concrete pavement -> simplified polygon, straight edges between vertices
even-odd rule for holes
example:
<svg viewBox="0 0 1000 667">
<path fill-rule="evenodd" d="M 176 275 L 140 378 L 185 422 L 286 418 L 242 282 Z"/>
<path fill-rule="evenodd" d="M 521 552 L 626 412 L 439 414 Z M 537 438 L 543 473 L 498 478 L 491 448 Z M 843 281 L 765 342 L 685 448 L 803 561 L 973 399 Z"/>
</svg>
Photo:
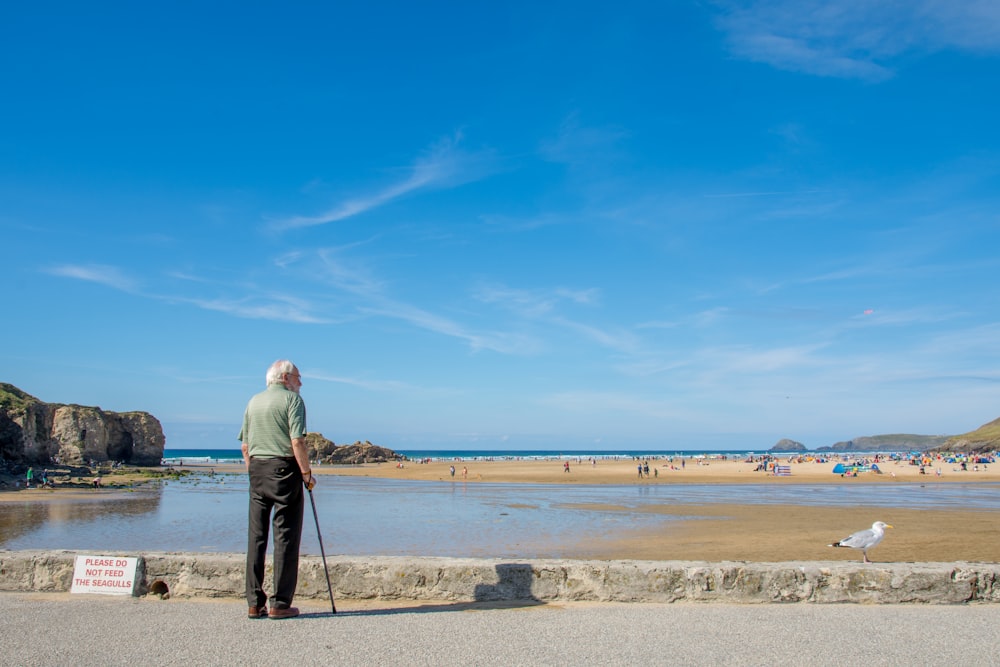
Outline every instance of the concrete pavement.
<svg viewBox="0 0 1000 667">
<path fill-rule="evenodd" d="M 0 665 L 239 665 L 284 663 L 298 665 L 766 665 L 996 665 L 1000 640 L 1000 606 L 993 604 L 943 605 L 868 605 L 676 603 L 672 604 L 563 602 L 549 604 L 360 601 L 339 600 L 337 616 L 331 615 L 328 603 L 311 599 L 300 605 L 305 615 L 293 620 L 247 620 L 245 603 L 238 599 L 157 599 L 59 593 L 0 593 Z"/>
</svg>

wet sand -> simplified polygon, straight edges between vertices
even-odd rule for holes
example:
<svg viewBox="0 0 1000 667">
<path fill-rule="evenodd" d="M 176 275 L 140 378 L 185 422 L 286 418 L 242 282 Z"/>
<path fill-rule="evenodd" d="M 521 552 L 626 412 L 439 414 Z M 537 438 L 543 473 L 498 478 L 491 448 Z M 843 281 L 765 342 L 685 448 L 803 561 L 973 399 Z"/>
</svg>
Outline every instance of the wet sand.
<svg viewBox="0 0 1000 667">
<path fill-rule="evenodd" d="M 787 561 L 792 560 L 861 560 L 861 552 L 825 546 L 879 520 L 893 525 L 883 543 L 868 554 L 874 561 L 931 562 L 971 561 L 998 562 L 997 536 L 1000 532 L 1000 511 L 961 509 L 917 510 L 868 506 L 840 507 L 783 505 L 693 504 L 655 505 L 644 509 L 603 505 L 597 509 L 634 513 L 638 511 L 690 518 L 685 521 L 672 521 L 656 531 L 626 531 L 619 534 L 582 535 L 574 550 L 585 558 L 610 559 Z M 656 485 L 661 484 L 825 484 L 833 485 L 970 483 L 1000 482 L 1000 464 L 961 471 L 959 465 L 936 461 L 923 475 L 915 465 L 882 462 L 882 474 L 862 473 L 855 477 L 832 474 L 834 463 L 791 463 L 791 476 L 783 477 L 756 470 L 753 462 L 687 459 L 682 468 L 680 462 L 650 461 L 650 477 L 639 478 L 635 460 L 570 461 L 570 472 L 565 472 L 564 461 L 433 461 L 427 464 L 408 462 L 397 468 L 396 463 L 313 467 L 322 484 L 336 484 L 336 475 L 465 483 L 600 484 Z M 66 494 L 115 494 L 123 491 L 76 489 L 50 491 L 33 489 L 0 494 L 0 500 L 66 498 Z M 196 464 L 183 467 L 196 472 L 244 473 L 242 464 Z"/>
</svg>

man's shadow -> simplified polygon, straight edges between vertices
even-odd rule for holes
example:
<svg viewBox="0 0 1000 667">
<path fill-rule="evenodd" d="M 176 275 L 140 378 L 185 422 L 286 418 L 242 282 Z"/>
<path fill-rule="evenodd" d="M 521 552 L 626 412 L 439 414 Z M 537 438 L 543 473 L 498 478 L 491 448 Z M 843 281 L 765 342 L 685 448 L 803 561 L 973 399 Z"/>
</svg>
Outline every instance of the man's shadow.
<svg viewBox="0 0 1000 667">
<path fill-rule="evenodd" d="M 479 584 L 474 588 L 474 601 L 433 603 L 395 608 L 338 611 L 336 616 L 359 616 L 413 614 L 523 608 L 547 604 L 533 595 L 532 586 L 535 576 L 531 565 L 523 563 L 506 563 L 496 565 L 497 582 L 492 584 Z M 335 615 L 331 612 L 302 614 L 312 618 Z"/>
</svg>

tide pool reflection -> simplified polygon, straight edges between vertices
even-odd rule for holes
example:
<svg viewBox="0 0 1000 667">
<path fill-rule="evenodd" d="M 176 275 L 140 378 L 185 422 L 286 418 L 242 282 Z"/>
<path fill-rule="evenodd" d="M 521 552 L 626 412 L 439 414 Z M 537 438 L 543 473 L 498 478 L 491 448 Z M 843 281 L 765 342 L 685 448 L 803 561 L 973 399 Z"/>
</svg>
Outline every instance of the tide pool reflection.
<svg viewBox="0 0 1000 667">
<path fill-rule="evenodd" d="M 84 526 L 96 531 L 112 529 L 124 520 L 140 520 L 144 516 L 158 511 L 162 494 L 157 486 L 137 492 L 125 494 L 119 492 L 86 494 L 82 497 L 63 498 L 56 492 L 42 500 L 8 501 L 0 504 L 0 546 L 13 549 L 36 548 L 23 546 L 7 547 L 40 532 L 48 534 L 52 540 L 66 539 L 70 544 L 76 540 L 75 535 Z M 37 548 L 54 548 L 46 538 L 46 545 Z"/>
</svg>

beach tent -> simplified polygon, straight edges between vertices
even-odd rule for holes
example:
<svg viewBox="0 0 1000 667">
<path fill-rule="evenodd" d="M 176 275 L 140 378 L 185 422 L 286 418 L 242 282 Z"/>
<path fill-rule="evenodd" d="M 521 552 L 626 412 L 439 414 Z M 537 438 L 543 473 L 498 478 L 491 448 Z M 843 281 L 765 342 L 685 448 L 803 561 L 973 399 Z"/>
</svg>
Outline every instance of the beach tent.
<svg viewBox="0 0 1000 667">
<path fill-rule="evenodd" d="M 833 474 L 843 474 L 847 472 L 847 470 L 843 463 L 837 463 L 833 469 Z"/>
</svg>

